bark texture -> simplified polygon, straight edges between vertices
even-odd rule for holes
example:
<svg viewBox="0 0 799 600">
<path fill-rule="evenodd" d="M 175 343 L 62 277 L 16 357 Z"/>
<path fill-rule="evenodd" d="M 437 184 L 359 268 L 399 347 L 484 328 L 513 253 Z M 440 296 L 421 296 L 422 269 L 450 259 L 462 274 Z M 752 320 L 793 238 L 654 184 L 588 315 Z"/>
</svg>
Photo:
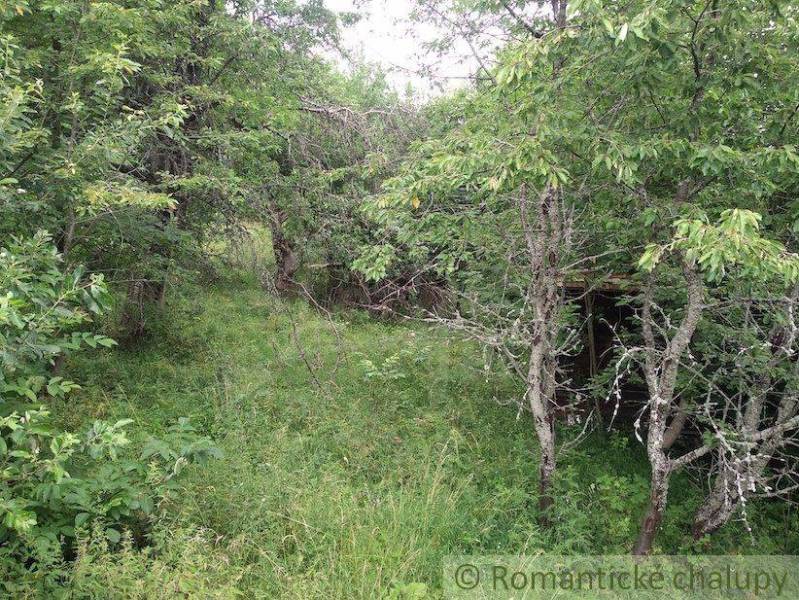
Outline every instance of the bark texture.
<svg viewBox="0 0 799 600">
<path fill-rule="evenodd" d="M 539 521 L 545 525 L 549 524 L 549 514 L 554 503 L 551 488 L 556 465 L 554 416 L 556 384 L 556 339 L 561 323 L 561 314 L 564 301 L 559 268 L 571 240 L 571 219 L 558 191 L 548 186 L 539 195 L 535 202 L 530 202 L 527 189 L 522 188 L 519 198 L 519 212 L 524 234 L 531 276 L 527 294 L 527 302 L 532 314 L 531 322 L 530 351 L 527 374 L 527 397 L 540 450 L 539 487 Z"/>
<path fill-rule="evenodd" d="M 670 476 L 674 466 L 666 453 L 669 445 L 666 434 L 668 417 L 678 408 L 674 399 L 681 358 L 688 349 L 692 337 L 699 323 L 703 309 L 703 286 L 700 275 L 692 264 L 683 261 L 682 267 L 687 289 L 687 299 L 683 317 L 672 338 L 664 340 L 665 346 L 661 352 L 655 334 L 655 325 L 653 312 L 654 302 L 654 276 L 650 277 L 645 290 L 641 317 L 645 349 L 644 373 L 649 394 L 649 424 L 646 443 L 651 472 L 649 505 L 643 518 L 633 552 L 636 556 L 650 554 L 667 505 Z"/>
</svg>

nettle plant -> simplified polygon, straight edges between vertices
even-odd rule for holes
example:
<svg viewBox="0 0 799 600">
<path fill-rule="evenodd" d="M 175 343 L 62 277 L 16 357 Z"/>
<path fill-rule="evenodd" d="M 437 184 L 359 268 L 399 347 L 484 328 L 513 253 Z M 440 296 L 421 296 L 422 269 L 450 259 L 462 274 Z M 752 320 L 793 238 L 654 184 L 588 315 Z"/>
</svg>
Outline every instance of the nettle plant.
<svg viewBox="0 0 799 600">
<path fill-rule="evenodd" d="M 113 424 L 97 421 L 83 433 L 64 432 L 52 418 L 45 404 L 63 398 L 80 388 L 77 383 L 53 374 L 62 356 L 82 350 L 114 346 L 113 339 L 87 331 L 93 319 L 107 307 L 108 293 L 101 275 L 85 276 L 80 269 L 67 273 L 62 270 L 61 258 L 47 233 L 39 233 L 29 239 L 17 239 L 0 251 L 0 570 L 9 571 L 27 565 L 40 565 L 62 560 L 79 528 L 102 526 L 110 543 L 119 543 L 123 528 L 142 534 L 163 507 L 185 465 L 215 457 L 219 452 L 208 439 L 198 436 L 186 419 L 177 422 L 162 439 L 151 439 L 137 455 L 130 450 L 131 442 L 125 430 L 132 420 L 121 420 Z"/>
</svg>

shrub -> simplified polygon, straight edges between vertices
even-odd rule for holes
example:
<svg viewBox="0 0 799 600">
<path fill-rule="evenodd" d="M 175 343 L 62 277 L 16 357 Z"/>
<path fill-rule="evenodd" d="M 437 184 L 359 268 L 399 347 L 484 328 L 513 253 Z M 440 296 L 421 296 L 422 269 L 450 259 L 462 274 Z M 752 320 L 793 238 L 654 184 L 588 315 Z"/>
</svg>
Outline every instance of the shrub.
<svg viewBox="0 0 799 600">
<path fill-rule="evenodd" d="M 89 429 L 79 434 L 59 429 L 44 404 L 49 399 L 63 397 L 80 386 L 52 373 L 53 366 L 68 352 L 113 345 L 113 340 L 86 330 L 94 315 L 102 312 L 108 293 L 100 276 L 84 277 L 81 269 L 65 274 L 61 269 L 61 259 L 47 234 L 41 233 L 28 240 L 16 240 L 0 252 L 0 460 L 0 571 L 6 593 L 15 593 L 13 581 L 47 571 L 56 580 L 60 570 L 52 568 L 74 555 L 76 537 L 82 527 L 100 531 L 111 546 L 119 544 L 126 529 L 142 540 L 163 505 L 185 465 L 203 461 L 220 453 L 208 439 L 198 436 L 187 420 L 181 419 L 159 439 L 151 438 L 137 455 L 127 449 L 130 444 L 126 428 L 132 421 L 124 419 L 112 424 L 96 420 Z"/>
<path fill-rule="evenodd" d="M 0 402 L 6 407 L 24 402 L 38 402 L 40 396 L 61 397 L 76 389 L 77 385 L 54 374 L 53 370 L 58 361 L 66 355 L 86 348 L 109 347 L 116 343 L 110 338 L 84 330 L 91 322 L 93 316 L 101 313 L 107 306 L 109 295 L 102 275 L 85 276 L 84 270 L 78 268 L 69 273 L 62 271 L 62 259 L 47 233 L 40 232 L 30 239 L 13 239 L 11 245 L 0 249 Z"/>
</svg>

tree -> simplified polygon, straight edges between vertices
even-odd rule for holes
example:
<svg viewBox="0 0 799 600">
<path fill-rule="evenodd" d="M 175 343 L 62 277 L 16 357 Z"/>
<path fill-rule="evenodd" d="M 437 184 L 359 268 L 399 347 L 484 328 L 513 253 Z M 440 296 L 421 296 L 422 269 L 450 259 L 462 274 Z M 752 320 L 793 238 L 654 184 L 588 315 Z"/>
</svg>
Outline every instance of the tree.
<svg viewBox="0 0 799 600">
<path fill-rule="evenodd" d="M 165 302 L 168 281 L 185 266 L 198 263 L 208 238 L 221 230 L 236 230 L 242 218 L 252 217 L 261 190 L 270 186 L 269 169 L 281 159 L 283 139 L 297 126 L 295 116 L 301 94 L 328 70 L 323 61 L 309 55 L 312 46 L 334 42 L 337 20 L 317 2 L 304 7 L 292 2 L 242 2 L 229 7 L 215 0 L 174 3 L 145 0 L 138 2 L 29 2 L 3 14 L 3 29 L 7 37 L 6 70 L 23 85 L 32 85 L 27 110 L 38 137 L 10 168 L 22 191 L 16 198 L 17 224 L 28 222 L 52 230 L 67 262 L 110 273 L 108 278 L 127 284 L 123 323 L 133 337 L 144 333 L 146 305 Z"/>
<path fill-rule="evenodd" d="M 784 51 L 792 45 L 795 10 L 789 3 L 641 1 L 617 5 L 587 0 L 553 6 L 555 27 L 536 27 L 498 52 L 496 67 L 480 67 L 489 77 L 464 99 L 452 102 L 450 132 L 418 148 L 403 173 L 392 182 L 382 208 L 406 207 L 405 212 L 375 217 L 387 229 L 383 245 L 370 248 L 367 275 L 380 277 L 398 254 L 414 256 L 421 269 L 433 265 L 448 275 L 456 290 L 505 290 L 512 280 L 519 306 L 536 306 L 525 328 L 515 321 L 522 312 L 482 311 L 494 319 L 475 329 L 476 302 L 471 302 L 468 330 L 499 346 L 501 322 L 529 331 L 544 318 L 550 331 L 531 340 L 544 343 L 543 354 L 532 344 L 526 348 L 540 376 L 528 377 L 528 390 L 554 378 L 560 345 L 552 340 L 567 339 L 562 296 L 545 291 L 588 265 L 594 280 L 615 272 L 634 280 L 634 266 L 647 243 L 666 248 L 672 241 L 671 222 L 709 225 L 719 219 L 721 231 L 752 210 L 767 215 L 757 235 L 787 241 L 792 219 L 786 215 L 785 200 L 795 194 L 797 154 L 785 134 L 795 129 L 796 92 L 784 83 L 796 67 L 796 54 Z M 643 322 L 652 329 L 643 345 L 658 353 L 647 378 L 652 398 L 666 398 L 649 405 L 654 505 L 666 490 L 665 451 L 677 441 L 687 416 L 678 403 L 688 384 L 675 363 L 687 352 L 704 313 L 705 278 L 735 257 L 712 254 L 713 265 L 677 254 L 671 256 L 676 273 L 645 283 Z M 662 357 L 651 301 L 676 312 L 678 326 L 662 340 L 668 350 Z M 533 260 L 517 279 L 507 273 L 518 267 L 522 248 Z M 544 397 L 543 422 L 553 401 L 551 384 L 532 397 Z M 545 455 L 552 449 L 547 427 L 538 435 Z M 529 213 L 514 224 L 510 217 L 513 204 Z M 642 538 L 637 550 L 647 552 L 652 542 Z M 525 292 L 530 281 L 538 281 L 532 297 Z M 539 253 L 554 246 L 557 250 L 544 258 Z M 662 511 L 655 505 L 654 530 Z M 534 293 L 551 298 L 540 304 Z"/>
<path fill-rule="evenodd" d="M 695 515 L 692 531 L 695 540 L 713 533 L 739 512 L 746 521 L 748 499 L 758 496 L 788 500 L 797 483 L 795 459 L 789 449 L 795 441 L 799 421 L 796 417 L 798 412 L 796 344 L 797 336 L 796 312 L 797 291 L 795 287 L 781 297 L 742 300 L 738 309 L 733 308 L 724 323 L 735 324 L 735 338 L 719 346 L 713 369 L 724 374 L 723 384 L 718 379 L 709 388 L 706 401 L 700 408 L 712 437 L 708 446 L 712 447 L 713 465 L 710 472 L 715 476 L 707 496 Z"/>
<path fill-rule="evenodd" d="M 707 450 L 707 445 L 673 458 L 668 455 L 668 451 L 684 425 L 689 408 L 678 392 L 678 379 L 683 371 L 694 370 L 684 364 L 690 355 L 692 339 L 708 306 L 707 293 L 702 280 L 719 281 L 728 270 L 737 268 L 744 275 L 758 279 L 777 277 L 789 282 L 795 281 L 799 275 L 799 257 L 787 254 L 782 245 L 763 239 L 759 233 L 759 215 L 735 209 L 724 212 L 718 225 L 711 225 L 701 220 L 682 220 L 677 223 L 675 239 L 666 246 L 651 245 L 641 258 L 641 266 L 652 273 L 664 258 L 664 253 L 674 253 L 674 261 L 685 282 L 686 300 L 681 310 L 673 314 L 657 305 L 654 297 L 658 281 L 650 274 L 645 286 L 642 301 L 641 319 L 643 334 L 643 370 L 649 394 L 646 448 L 651 467 L 650 499 L 633 552 L 637 554 L 650 553 L 665 511 L 671 474 L 701 457 Z M 761 413 L 763 396 L 755 393 L 744 410 L 749 416 L 740 415 L 736 422 L 750 421 L 749 426 L 742 426 L 744 439 L 760 436 L 759 419 L 751 415 Z M 742 406 L 726 401 L 719 410 L 724 414 L 729 414 Z M 725 438 L 717 426 L 713 440 Z M 705 414 L 709 414 L 710 408 L 706 403 Z"/>
<path fill-rule="evenodd" d="M 497 85 L 478 90 L 452 106 L 449 131 L 440 139 L 418 146 L 402 173 L 388 184 L 389 194 L 377 201 L 371 215 L 388 233 L 382 245 L 369 248 L 358 263 L 368 277 L 380 280 L 400 257 L 413 259 L 422 272 L 431 272 L 446 278 L 460 300 L 455 316 L 435 315 L 436 320 L 465 333 L 498 352 L 510 369 L 524 381 L 524 400 L 520 405 L 530 411 L 540 448 L 539 473 L 539 518 L 546 523 L 553 500 L 551 489 L 556 463 L 555 416 L 557 391 L 563 382 L 558 380 L 558 359 L 574 345 L 574 337 L 566 327 L 569 320 L 562 284 L 575 254 L 574 216 L 576 195 L 565 187 L 571 178 L 565 166 L 566 150 L 560 143 L 559 134 L 571 126 L 572 115 L 544 118 L 540 108 L 559 93 L 562 60 L 555 41 L 565 34 L 565 3 L 556 4 L 548 38 L 534 43 L 555 53 L 539 63 L 538 89 L 521 88 L 506 67 L 495 74 Z"/>
<path fill-rule="evenodd" d="M 331 70 L 323 70 L 316 81 L 297 98 L 295 122 L 282 141 L 278 171 L 271 186 L 263 186 L 261 207 L 271 230 L 273 250 L 276 258 L 275 287 L 282 292 L 296 290 L 303 276 L 317 287 L 317 295 L 323 300 L 338 295 L 342 299 L 354 291 L 363 306 L 373 305 L 370 290 L 351 268 L 359 247 L 369 240 L 370 233 L 359 213 L 364 198 L 376 192 L 410 143 L 425 126 L 411 100 L 402 100 L 389 88 L 384 75 L 376 66 L 360 65 L 351 74 L 343 75 Z M 313 265 L 303 274 L 298 273 L 307 265 Z"/>
<path fill-rule="evenodd" d="M 580 181 L 591 200 L 581 219 L 588 231 L 604 231 L 604 244 L 589 250 L 596 257 L 622 248 L 600 264 L 604 269 L 630 271 L 623 261 L 633 261 L 640 242 L 656 242 L 659 248 L 671 244 L 667 223 L 680 219 L 679 235 L 693 240 L 694 229 L 703 234 L 731 229 L 730 219 L 742 221 L 736 226 L 754 235 L 747 209 L 766 213 L 773 238 L 786 240 L 783 197 L 796 193 L 796 150 L 785 142 L 784 132 L 790 129 L 796 105 L 794 92 L 784 85 L 786 73 L 796 70 L 796 56 L 783 50 L 790 43 L 795 9 L 787 3 L 709 2 L 635 2 L 620 6 L 597 2 L 571 2 L 571 28 L 557 40 L 560 57 L 557 95 L 549 94 L 547 106 L 558 106 L 558 117 L 541 116 L 546 125 L 572 114 L 571 128 L 559 130 L 561 144 L 571 154 L 570 181 Z M 729 261 L 738 261 L 741 248 L 725 247 L 727 254 L 706 249 L 697 257 L 674 256 L 675 266 L 683 276 L 664 280 L 679 294 L 668 302 L 678 307 L 682 294 L 688 299 L 674 329 L 653 346 L 652 314 L 649 294 L 671 293 L 655 280 L 647 282 L 642 313 L 644 346 L 666 352 L 645 368 L 650 395 L 647 447 L 652 469 L 652 497 L 635 551 L 648 553 L 661 516 L 671 463 L 664 452 L 680 432 L 684 417 L 676 398 L 689 391 L 676 363 L 687 352 L 704 310 L 703 272 L 715 275 Z M 515 50 L 497 79 L 515 82 L 522 89 L 536 91 L 546 87 L 548 77 L 542 74 L 542 54 L 549 59 L 547 45 L 531 41 Z M 778 247 L 763 241 L 762 252 L 779 254 Z M 721 217 L 720 230 L 706 225 Z M 524 97 L 540 103 L 543 99 L 529 93 Z M 586 179 L 574 177 L 582 171 Z"/>
</svg>

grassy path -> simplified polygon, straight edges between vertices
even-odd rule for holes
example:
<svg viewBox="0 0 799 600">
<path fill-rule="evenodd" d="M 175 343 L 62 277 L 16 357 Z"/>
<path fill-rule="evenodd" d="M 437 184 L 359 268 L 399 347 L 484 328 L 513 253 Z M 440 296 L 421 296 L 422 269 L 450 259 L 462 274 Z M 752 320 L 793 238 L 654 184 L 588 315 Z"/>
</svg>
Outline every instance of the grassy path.
<svg viewBox="0 0 799 600">
<path fill-rule="evenodd" d="M 480 351 L 432 330 L 376 323 L 355 312 L 338 316 L 333 324 L 299 302 L 287 304 L 267 296 L 253 281 L 243 281 L 189 294 L 158 336 L 145 347 L 121 350 L 72 366 L 88 384 L 63 416 L 76 425 L 92 418 L 133 417 L 141 427 L 156 430 L 181 416 L 189 416 L 197 428 L 215 438 L 226 455 L 206 467 L 194 469 L 167 517 L 172 529 L 204 530 L 203 560 L 185 567 L 203 572 L 208 589 L 234 586 L 252 598 L 307 598 L 438 597 L 443 555 L 465 553 L 514 553 L 544 549 L 556 552 L 624 552 L 632 536 L 646 491 L 646 468 L 638 447 L 621 435 L 604 445 L 587 443 L 578 455 L 563 456 L 557 524 L 552 531 L 541 531 L 535 523 L 534 439 L 525 419 L 517 419 L 515 410 L 491 399 L 507 402 L 520 392 L 502 376 L 485 377 Z M 684 540 L 679 517 L 689 518 L 695 500 L 687 481 L 674 485 L 674 529 L 663 533 L 665 550 L 677 551 Z M 596 481 L 592 473 L 599 463 L 613 474 Z"/>
</svg>

